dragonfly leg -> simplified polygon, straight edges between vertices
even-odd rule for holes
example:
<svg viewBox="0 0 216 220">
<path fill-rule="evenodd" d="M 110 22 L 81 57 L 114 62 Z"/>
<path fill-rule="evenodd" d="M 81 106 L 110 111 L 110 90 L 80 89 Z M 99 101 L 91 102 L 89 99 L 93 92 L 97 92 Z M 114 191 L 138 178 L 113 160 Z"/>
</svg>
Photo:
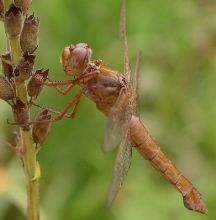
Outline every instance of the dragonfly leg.
<svg viewBox="0 0 216 220">
<path fill-rule="evenodd" d="M 61 112 L 48 107 L 33 103 L 32 105 L 37 107 L 41 109 L 47 110 L 52 113 L 54 113 L 60 115 L 61 113 Z M 69 118 L 70 118 L 70 115 L 66 114 L 65 113 L 64 117 Z"/>
<path fill-rule="evenodd" d="M 78 108 L 81 98 L 82 93 L 81 93 L 77 96 L 77 100 L 76 100 L 74 108 L 71 114 L 70 113 L 70 118 L 74 118 L 76 115 Z"/>
<path fill-rule="evenodd" d="M 70 83 L 67 87 L 63 89 L 58 85 L 56 85 L 54 86 L 57 91 L 63 95 L 65 95 L 73 89 L 75 85 L 74 83 Z M 49 77 L 47 77 L 50 82 L 48 82 L 48 83 L 51 87 L 52 83 L 56 84 L 56 82 L 51 80 Z M 62 84 L 62 81 L 61 82 Z"/>
<path fill-rule="evenodd" d="M 58 121 L 58 120 L 62 119 L 69 110 L 73 104 L 74 106 L 73 110 L 71 114 L 69 114 L 68 118 L 74 118 L 78 109 L 78 108 L 80 101 L 82 93 L 82 91 L 81 91 L 76 95 L 74 96 L 62 112 L 60 112 L 60 113 L 56 118 L 52 119 L 52 122 Z"/>
<path fill-rule="evenodd" d="M 68 85 L 65 89 L 60 88 L 60 86 L 56 86 L 55 89 L 60 93 L 63 95 L 65 95 L 73 89 L 75 85 L 74 84 L 70 84 L 72 85 Z"/>
<path fill-rule="evenodd" d="M 81 90 L 80 92 L 75 95 L 67 105 L 63 111 L 61 112 L 54 110 L 50 108 L 44 107 L 33 103 L 33 105 L 40 108 L 45 109 L 53 113 L 57 114 L 59 115 L 55 118 L 50 120 L 47 120 L 33 121 L 26 123 L 28 124 L 13 123 L 12 123 L 7 120 L 7 123 L 11 125 L 29 125 L 37 123 L 37 124 L 47 122 L 55 122 L 62 119 L 63 117 L 70 118 L 74 118 L 76 115 L 81 98 L 82 92 Z M 73 110 L 71 114 L 67 114 L 67 113 L 73 104 L 74 106 Z"/>
<path fill-rule="evenodd" d="M 94 78 L 98 75 L 99 71 L 93 71 L 89 73 L 87 73 L 76 79 L 72 80 L 59 81 L 55 81 L 43 82 L 43 84 L 51 87 L 55 87 L 57 91 L 64 95 L 66 94 L 77 84 L 85 83 Z M 70 85 L 63 90 L 58 86 L 64 85 L 68 85 L 68 84 Z M 48 79 L 50 80 L 49 77 Z"/>
<path fill-rule="evenodd" d="M 63 81 L 56 81 L 42 82 L 44 85 L 52 87 L 56 87 L 62 85 L 66 85 L 71 84 L 75 85 L 75 81 L 77 80 L 67 80 Z"/>
<path fill-rule="evenodd" d="M 97 71 L 91 71 L 93 72 L 86 73 L 78 78 L 77 81 L 78 84 L 82 84 L 86 83 L 91 80 L 95 78 L 96 78 L 99 73 L 99 71 L 95 70 Z"/>
</svg>

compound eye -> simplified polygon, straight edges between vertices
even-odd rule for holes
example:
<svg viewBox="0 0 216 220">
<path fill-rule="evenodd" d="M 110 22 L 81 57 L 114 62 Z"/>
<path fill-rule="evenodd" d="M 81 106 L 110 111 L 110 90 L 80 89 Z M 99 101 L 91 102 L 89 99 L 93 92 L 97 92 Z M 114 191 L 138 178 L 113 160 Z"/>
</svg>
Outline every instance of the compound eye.
<svg viewBox="0 0 216 220">
<path fill-rule="evenodd" d="M 83 43 L 73 45 L 72 43 L 71 45 L 64 48 L 62 52 L 61 60 L 62 66 L 64 70 L 68 75 L 72 75 L 76 76 L 82 73 L 86 68 L 90 60 L 91 55 L 92 51 L 88 46 L 87 44 Z"/>
<path fill-rule="evenodd" d="M 85 69 L 86 65 L 88 62 L 89 57 L 88 56 L 88 50 L 86 48 L 82 47 L 77 47 L 75 48 L 74 48 L 71 54 L 71 64 L 73 67 L 74 68 L 78 70 L 82 70 L 81 71 Z"/>
</svg>

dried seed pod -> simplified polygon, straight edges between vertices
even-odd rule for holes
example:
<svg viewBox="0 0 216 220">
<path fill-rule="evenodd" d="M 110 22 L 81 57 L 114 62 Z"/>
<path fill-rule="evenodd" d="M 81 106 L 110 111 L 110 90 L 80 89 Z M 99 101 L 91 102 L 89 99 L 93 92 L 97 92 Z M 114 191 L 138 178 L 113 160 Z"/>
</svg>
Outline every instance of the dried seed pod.
<svg viewBox="0 0 216 220">
<path fill-rule="evenodd" d="M 17 124 L 23 127 L 23 129 L 28 130 L 29 130 L 29 126 L 28 123 L 29 121 L 28 106 L 22 102 L 18 97 L 16 101 L 16 102 L 12 107 L 13 112 L 14 116 L 14 119 Z"/>
<path fill-rule="evenodd" d="M 22 14 L 20 9 L 13 5 L 11 5 L 10 9 L 5 13 L 5 17 L 4 21 L 6 34 L 7 34 L 9 38 L 13 38 L 19 36 L 21 32 L 22 28 Z"/>
<path fill-rule="evenodd" d="M 20 8 L 22 10 L 23 14 L 27 14 L 26 13 L 28 10 L 32 2 L 32 0 L 14 0 L 14 5 L 15 3 L 16 7 Z"/>
<path fill-rule="evenodd" d="M 47 79 L 49 70 L 48 69 L 44 71 L 41 69 L 42 70 L 37 70 L 35 74 L 33 75 L 28 84 L 27 87 L 28 94 L 30 97 L 37 98 L 37 97 L 41 91 L 43 87 L 44 84 L 43 84 L 46 80 Z"/>
<path fill-rule="evenodd" d="M 34 62 L 34 60 L 36 56 L 35 55 L 27 54 L 29 53 L 24 53 L 22 57 L 20 59 L 14 71 L 15 77 L 16 77 L 16 81 L 23 81 L 29 79 L 32 73 Z"/>
<path fill-rule="evenodd" d="M 23 29 L 22 31 L 20 40 L 21 48 L 23 52 L 33 53 L 37 47 L 38 43 L 37 38 L 39 26 L 39 18 L 34 16 L 34 14 L 25 18 Z"/>
<path fill-rule="evenodd" d="M 6 101 L 7 101 L 11 100 L 15 98 L 15 91 L 12 85 L 8 82 L 4 76 L 0 76 L 0 99 L 2 99 Z"/>
<path fill-rule="evenodd" d="M 48 114 L 48 110 L 45 109 L 40 112 L 36 120 L 38 122 L 42 121 L 40 122 L 42 123 L 35 123 L 32 130 L 32 135 L 35 143 L 38 144 L 43 144 L 47 137 L 48 136 L 51 124 L 50 118 L 51 120 L 51 116 L 52 115 Z"/>
<path fill-rule="evenodd" d="M 4 10 L 3 2 L 4 1 L 0 0 L 0 19 L 3 18 Z"/>
<path fill-rule="evenodd" d="M 13 76 L 13 70 L 12 66 L 4 61 L 3 60 L 4 59 L 8 61 L 11 62 L 11 56 L 9 52 L 8 52 L 2 55 L 2 57 L 3 59 L 1 59 L 2 65 L 2 69 L 5 76 L 9 79 L 11 79 Z"/>
</svg>

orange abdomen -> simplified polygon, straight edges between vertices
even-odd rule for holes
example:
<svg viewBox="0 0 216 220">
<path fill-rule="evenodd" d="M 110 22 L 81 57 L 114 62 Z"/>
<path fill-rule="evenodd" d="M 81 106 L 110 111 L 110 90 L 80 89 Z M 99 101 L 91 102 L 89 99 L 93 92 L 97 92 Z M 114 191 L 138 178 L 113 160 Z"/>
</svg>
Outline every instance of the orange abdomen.
<svg viewBox="0 0 216 220">
<path fill-rule="evenodd" d="M 208 211 L 205 205 L 199 192 L 192 184 L 176 167 L 169 159 L 167 156 L 156 143 L 142 123 L 138 117 L 132 116 L 130 123 L 130 131 L 131 139 L 134 144 L 136 148 L 145 159 L 149 160 L 153 167 L 164 175 L 167 180 L 175 186 L 178 191 L 182 194 L 185 207 L 191 210 L 197 211 L 206 214 Z"/>
</svg>

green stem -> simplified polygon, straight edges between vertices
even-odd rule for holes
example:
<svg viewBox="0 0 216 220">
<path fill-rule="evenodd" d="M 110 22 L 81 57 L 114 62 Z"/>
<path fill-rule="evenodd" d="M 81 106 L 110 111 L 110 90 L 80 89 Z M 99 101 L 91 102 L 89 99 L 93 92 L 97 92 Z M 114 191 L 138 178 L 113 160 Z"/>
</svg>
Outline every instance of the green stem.
<svg viewBox="0 0 216 220">
<path fill-rule="evenodd" d="M 40 172 L 40 168 L 38 164 L 36 156 L 37 154 L 35 149 L 33 140 L 30 127 L 26 130 L 20 129 L 23 145 L 23 154 L 22 158 L 24 166 L 25 176 L 26 174 L 27 194 L 27 214 L 28 220 L 39 220 L 40 218 L 39 194 L 39 184 Z M 13 38 L 9 39 L 10 44 L 10 48 L 12 57 L 12 62 L 14 68 L 21 56 L 21 51 L 20 47 L 19 38 L 17 37 L 18 38 Z M 28 101 L 27 91 L 26 88 L 25 81 L 21 82 L 16 82 L 17 94 L 18 98 L 19 97 L 26 105 Z M 29 111 L 28 114 L 30 114 Z"/>
<path fill-rule="evenodd" d="M 30 184 L 27 184 L 27 212 L 28 220 L 39 220 L 40 216 L 39 209 L 39 181 L 37 180 L 38 181 L 34 181 Z"/>
<path fill-rule="evenodd" d="M 39 202 L 39 187 L 40 169 L 36 159 L 36 151 L 33 145 L 33 142 L 31 134 L 29 131 L 22 131 L 22 133 L 24 152 L 23 158 L 25 173 L 26 173 L 27 187 L 27 212 L 28 220 L 39 220 L 39 209 L 40 211 Z"/>
<path fill-rule="evenodd" d="M 17 64 L 21 56 L 22 51 L 21 50 L 19 37 L 20 36 L 16 37 L 9 38 L 9 42 L 11 50 L 12 62 L 13 67 L 15 67 Z M 18 96 L 22 101 L 22 102 L 27 103 L 27 93 L 26 88 L 25 81 L 21 81 L 23 82 L 16 82 L 16 84 Z"/>
<path fill-rule="evenodd" d="M 18 62 L 20 58 L 21 54 L 21 49 L 19 39 L 20 39 L 18 35 L 17 37 L 13 37 L 9 38 L 9 41 L 11 49 L 12 63 L 13 66 L 15 66 Z"/>
</svg>

